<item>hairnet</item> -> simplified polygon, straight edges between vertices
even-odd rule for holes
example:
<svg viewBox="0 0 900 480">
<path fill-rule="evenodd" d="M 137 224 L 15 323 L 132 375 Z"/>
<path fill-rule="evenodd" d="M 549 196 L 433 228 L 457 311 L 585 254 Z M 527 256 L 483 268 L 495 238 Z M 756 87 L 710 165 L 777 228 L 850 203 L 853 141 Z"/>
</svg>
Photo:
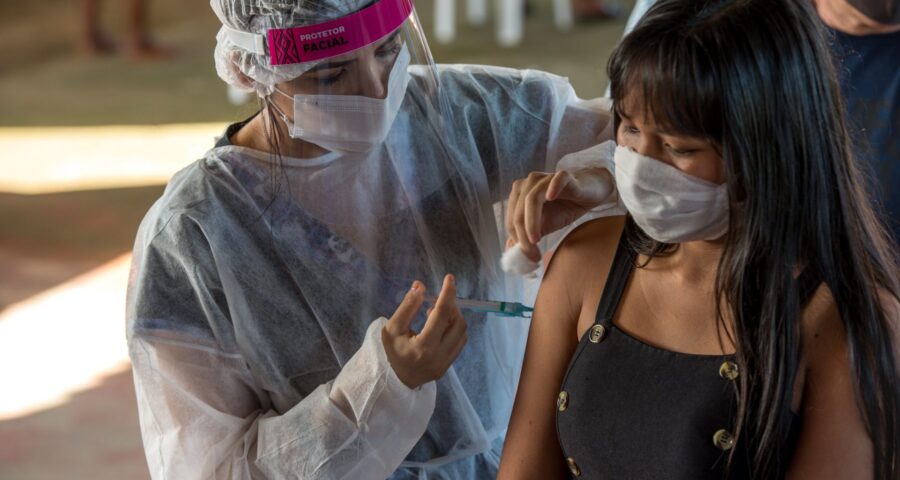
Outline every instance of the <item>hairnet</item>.
<svg viewBox="0 0 900 480">
<path fill-rule="evenodd" d="M 254 90 L 264 95 L 271 93 L 273 85 L 296 78 L 314 66 L 318 62 L 271 66 L 268 55 L 251 52 L 235 44 L 226 33 L 226 27 L 242 32 L 251 33 L 265 36 L 268 29 L 296 27 L 316 24 L 346 16 L 368 5 L 372 0 L 210 0 L 211 7 L 224 26 L 217 34 L 217 43 L 214 54 L 217 73 L 228 84 L 244 90 Z"/>
</svg>

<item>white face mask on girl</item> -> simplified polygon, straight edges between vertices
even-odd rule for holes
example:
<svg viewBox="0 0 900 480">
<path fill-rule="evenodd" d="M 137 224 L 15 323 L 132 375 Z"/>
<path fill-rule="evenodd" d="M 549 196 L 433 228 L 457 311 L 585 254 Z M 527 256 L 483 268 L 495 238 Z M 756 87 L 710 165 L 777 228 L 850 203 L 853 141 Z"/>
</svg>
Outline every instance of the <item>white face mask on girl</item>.
<svg viewBox="0 0 900 480">
<path fill-rule="evenodd" d="M 725 234 L 728 228 L 729 214 L 727 191 L 725 185 L 717 185 L 685 173 L 663 162 L 640 154 L 629 148 L 617 145 L 614 156 L 616 185 L 621 199 L 637 225 L 649 236 L 655 240 L 666 243 L 678 243 L 700 240 L 714 240 Z"/>
<path fill-rule="evenodd" d="M 332 151 L 345 152 L 367 152 L 383 142 L 386 137 L 406 95 L 407 87 L 410 79 L 408 69 L 410 62 L 410 53 L 404 44 L 394 63 L 388 78 L 388 92 L 384 99 L 352 95 L 306 95 L 298 94 L 291 97 L 276 88 L 278 92 L 293 99 L 293 121 L 282 112 L 278 111 L 287 126 L 291 138 L 304 140 Z"/>
</svg>

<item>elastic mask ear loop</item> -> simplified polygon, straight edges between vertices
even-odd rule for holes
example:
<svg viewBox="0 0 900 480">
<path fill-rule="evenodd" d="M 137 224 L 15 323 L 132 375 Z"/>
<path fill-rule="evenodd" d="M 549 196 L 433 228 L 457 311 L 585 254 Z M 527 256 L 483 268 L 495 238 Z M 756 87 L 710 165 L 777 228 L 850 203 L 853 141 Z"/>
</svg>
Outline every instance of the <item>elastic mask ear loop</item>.
<svg viewBox="0 0 900 480">
<path fill-rule="evenodd" d="M 293 100 L 293 96 L 289 95 L 280 89 L 276 86 L 272 86 L 273 91 L 278 93 L 290 100 Z"/>
<path fill-rule="evenodd" d="M 282 120 L 290 131 L 293 127 L 293 120 L 290 120 L 284 112 L 277 106 L 275 102 L 270 99 L 271 95 L 270 95 L 266 97 L 267 99 L 267 105 L 274 109 L 276 113 L 280 116 Z M 284 96 L 289 99 L 293 100 L 293 98 L 282 91 L 278 88 L 273 86 L 274 91 Z"/>
</svg>

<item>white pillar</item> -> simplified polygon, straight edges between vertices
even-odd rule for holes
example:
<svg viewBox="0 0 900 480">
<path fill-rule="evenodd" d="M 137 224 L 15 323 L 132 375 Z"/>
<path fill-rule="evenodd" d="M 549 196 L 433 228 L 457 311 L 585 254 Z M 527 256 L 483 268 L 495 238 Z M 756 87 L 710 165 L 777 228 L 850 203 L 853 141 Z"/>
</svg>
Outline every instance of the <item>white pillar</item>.
<svg viewBox="0 0 900 480">
<path fill-rule="evenodd" d="M 479 26 L 486 25 L 488 12 L 487 11 L 487 0 L 467 0 L 467 20 L 470 25 Z"/>
<path fill-rule="evenodd" d="M 572 0 L 553 0 L 554 19 L 556 28 L 561 31 L 569 31 L 573 26 L 573 11 L 571 3 Z"/>
<path fill-rule="evenodd" d="M 435 24 L 435 37 L 438 42 L 444 44 L 452 42 L 455 38 L 455 0 L 435 0 L 434 20 Z"/>
<path fill-rule="evenodd" d="M 523 35 L 523 0 L 499 0 L 499 6 L 497 20 L 497 40 L 500 45 L 504 47 L 511 47 L 519 44 Z"/>
</svg>

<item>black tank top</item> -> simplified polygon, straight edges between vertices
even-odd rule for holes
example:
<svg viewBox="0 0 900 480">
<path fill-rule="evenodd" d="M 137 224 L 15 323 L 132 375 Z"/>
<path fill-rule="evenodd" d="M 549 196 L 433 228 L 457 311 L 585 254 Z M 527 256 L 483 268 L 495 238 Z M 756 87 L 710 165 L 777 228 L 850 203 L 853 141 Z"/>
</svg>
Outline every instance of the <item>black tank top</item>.
<svg viewBox="0 0 900 480">
<path fill-rule="evenodd" d="M 729 475 L 730 480 L 748 478 L 749 451 L 742 448 L 745 442 L 735 442 L 731 434 L 736 415 L 736 389 L 733 383 L 740 373 L 733 355 L 702 355 L 673 352 L 648 345 L 617 328 L 612 321 L 624 289 L 634 267 L 635 254 L 622 235 L 604 288 L 594 325 L 583 335 L 568 368 L 557 403 L 557 434 L 572 477 L 591 479 L 633 480 L 648 479 L 723 479 L 730 448 L 736 448 Z M 799 287 L 803 304 L 809 299 L 819 283 L 806 269 L 799 279 Z M 792 413 L 792 422 L 782 459 L 790 460 L 799 430 L 799 417 Z"/>
</svg>

